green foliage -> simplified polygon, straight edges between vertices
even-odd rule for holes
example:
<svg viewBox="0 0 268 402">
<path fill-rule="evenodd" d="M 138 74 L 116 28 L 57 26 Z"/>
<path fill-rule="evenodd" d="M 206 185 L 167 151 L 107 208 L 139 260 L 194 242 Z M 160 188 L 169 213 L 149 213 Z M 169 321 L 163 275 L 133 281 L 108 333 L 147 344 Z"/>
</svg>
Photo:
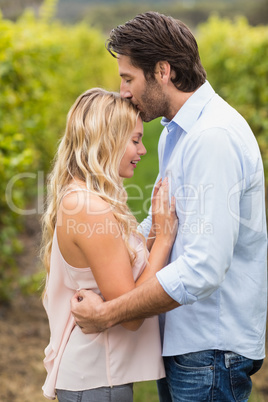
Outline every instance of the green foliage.
<svg viewBox="0 0 268 402">
<path fill-rule="evenodd" d="M 40 17 L 43 22 L 50 22 L 55 15 L 57 3 L 58 3 L 58 0 L 47 0 L 43 2 L 43 3 L 39 13 Z"/>
<path fill-rule="evenodd" d="M 44 270 L 35 273 L 31 275 L 29 275 L 23 276 L 19 278 L 19 284 L 21 291 L 24 296 L 29 296 L 34 294 L 38 294 L 41 297 L 44 288 L 46 277 Z"/>
<path fill-rule="evenodd" d="M 21 222 L 16 213 L 9 209 L 9 204 L 14 203 L 20 208 L 24 208 L 24 200 L 21 195 L 26 190 L 24 182 L 20 182 L 20 186 L 15 189 L 12 193 L 12 197 L 6 196 L 8 193 L 7 183 L 11 183 L 12 178 L 17 177 L 25 171 L 29 170 L 32 165 L 34 159 L 32 150 L 26 147 L 26 140 L 24 134 L 6 132 L 6 134 L 0 133 L 0 208 L 1 212 L 0 217 L 0 299 L 6 299 L 10 293 L 10 289 L 15 271 L 14 258 L 13 260 L 14 253 L 21 251 L 21 245 L 17 238 L 17 233 L 20 228 Z M 8 270 L 4 269 L 9 266 Z"/>
<path fill-rule="evenodd" d="M 116 62 L 107 52 L 104 45 L 105 40 L 100 32 L 89 28 L 84 22 L 71 26 L 65 26 L 58 22 L 50 22 L 55 1 L 49 0 L 44 6 L 40 19 L 36 19 L 32 13 L 27 12 L 15 23 L 0 18 L 0 206 L 1 210 L 0 221 L 0 301 L 6 299 L 5 289 L 9 288 L 16 275 L 13 256 L 19 249 L 18 233 L 26 214 L 26 209 L 32 197 L 37 191 L 37 172 L 47 172 L 50 168 L 59 137 L 63 134 L 67 112 L 78 95 L 94 85 L 117 90 L 119 82 Z"/>
</svg>

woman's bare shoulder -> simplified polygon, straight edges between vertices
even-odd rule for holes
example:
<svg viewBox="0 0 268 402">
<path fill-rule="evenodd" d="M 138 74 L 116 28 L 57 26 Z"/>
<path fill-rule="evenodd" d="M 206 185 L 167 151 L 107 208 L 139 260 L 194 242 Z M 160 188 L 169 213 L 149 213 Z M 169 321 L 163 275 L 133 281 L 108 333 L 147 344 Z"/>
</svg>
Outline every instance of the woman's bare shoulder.
<svg viewBox="0 0 268 402">
<path fill-rule="evenodd" d="M 84 213 L 101 213 L 106 214 L 112 211 L 111 205 L 97 194 L 89 190 L 85 189 L 76 189 L 72 190 L 63 197 L 61 204 L 61 208 L 62 212 L 69 213 L 77 214 L 81 212 Z"/>
</svg>

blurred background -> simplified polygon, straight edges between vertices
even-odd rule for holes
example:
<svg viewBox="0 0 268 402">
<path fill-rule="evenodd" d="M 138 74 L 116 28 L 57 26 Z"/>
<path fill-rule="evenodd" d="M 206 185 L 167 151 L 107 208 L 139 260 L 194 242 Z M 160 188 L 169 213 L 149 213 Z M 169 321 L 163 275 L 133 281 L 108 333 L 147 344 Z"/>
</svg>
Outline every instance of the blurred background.
<svg viewBox="0 0 268 402">
<path fill-rule="evenodd" d="M 42 288 L 45 275 L 38 256 L 40 241 L 40 220 L 44 207 L 46 175 L 50 170 L 59 138 L 63 135 L 67 112 L 78 95 L 91 87 L 98 86 L 113 90 L 119 90 L 119 80 L 116 62 L 106 50 L 104 44 L 112 28 L 132 18 L 138 13 L 153 10 L 178 18 L 187 24 L 195 34 L 199 46 L 202 62 L 207 72 L 208 79 L 216 91 L 245 117 L 252 128 L 261 149 L 266 175 L 268 167 L 268 0 L 160 0 L 130 1 L 100 0 L 96 2 L 89 0 L 0 0 L 0 123 L 0 401 L 7 402 L 45 401 L 40 389 L 45 377 L 42 361 L 44 349 L 49 340 L 47 320 L 41 303 Z M 135 171 L 135 177 L 125 182 L 129 196 L 129 204 L 139 222 L 145 217 L 149 207 L 151 190 L 158 171 L 157 144 L 161 130 L 160 119 L 145 124 L 144 142 L 148 152 Z M 268 400 L 268 366 L 265 361 L 263 369 L 253 377 L 253 392 L 250 402 L 264 402 Z M 135 402 L 154 402 L 158 400 L 154 382 L 135 385 Z"/>
</svg>

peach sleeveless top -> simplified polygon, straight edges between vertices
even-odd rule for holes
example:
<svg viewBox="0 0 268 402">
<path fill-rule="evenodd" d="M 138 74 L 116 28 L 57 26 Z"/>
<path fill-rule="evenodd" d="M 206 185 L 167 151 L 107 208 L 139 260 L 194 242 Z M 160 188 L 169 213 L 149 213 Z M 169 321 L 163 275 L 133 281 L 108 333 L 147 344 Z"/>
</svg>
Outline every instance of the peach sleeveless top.
<svg viewBox="0 0 268 402">
<path fill-rule="evenodd" d="M 76 326 L 70 310 L 70 300 L 77 290 L 83 288 L 90 289 L 100 295 L 97 284 L 90 268 L 77 268 L 70 265 L 65 261 L 59 249 L 56 230 L 53 239 L 51 259 L 50 274 L 47 279 L 46 292 L 44 300 L 44 306 L 48 316 L 51 335 L 49 344 L 45 350 L 44 364 L 47 371 L 47 378 L 42 388 L 45 397 L 49 399 L 55 399 L 56 388 L 77 391 L 106 386 L 110 387 L 135 382 L 158 379 L 165 376 L 164 368 L 161 355 L 161 346 L 158 322 L 158 317 L 147 318 L 136 332 L 130 331 L 118 325 L 101 333 L 91 334 L 83 334 L 80 328 Z M 138 252 L 133 268 L 133 276 L 135 280 L 139 277 L 146 265 L 146 256 L 141 240 L 133 236 L 130 240 L 131 246 Z"/>
</svg>

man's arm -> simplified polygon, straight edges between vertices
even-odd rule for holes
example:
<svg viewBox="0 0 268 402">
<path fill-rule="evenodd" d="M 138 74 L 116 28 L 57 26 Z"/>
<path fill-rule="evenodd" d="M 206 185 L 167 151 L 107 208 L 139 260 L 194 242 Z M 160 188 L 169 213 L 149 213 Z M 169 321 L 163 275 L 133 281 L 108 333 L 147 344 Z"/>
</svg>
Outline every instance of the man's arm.
<svg viewBox="0 0 268 402">
<path fill-rule="evenodd" d="M 180 305 L 166 293 L 155 276 L 131 291 L 111 301 L 105 302 L 97 295 L 91 291 L 82 290 L 75 295 L 71 302 L 72 312 L 75 318 L 76 323 L 81 327 L 84 333 L 92 333 L 101 332 L 106 329 L 122 322 L 128 321 L 139 318 L 146 318 L 172 310 Z"/>
</svg>

